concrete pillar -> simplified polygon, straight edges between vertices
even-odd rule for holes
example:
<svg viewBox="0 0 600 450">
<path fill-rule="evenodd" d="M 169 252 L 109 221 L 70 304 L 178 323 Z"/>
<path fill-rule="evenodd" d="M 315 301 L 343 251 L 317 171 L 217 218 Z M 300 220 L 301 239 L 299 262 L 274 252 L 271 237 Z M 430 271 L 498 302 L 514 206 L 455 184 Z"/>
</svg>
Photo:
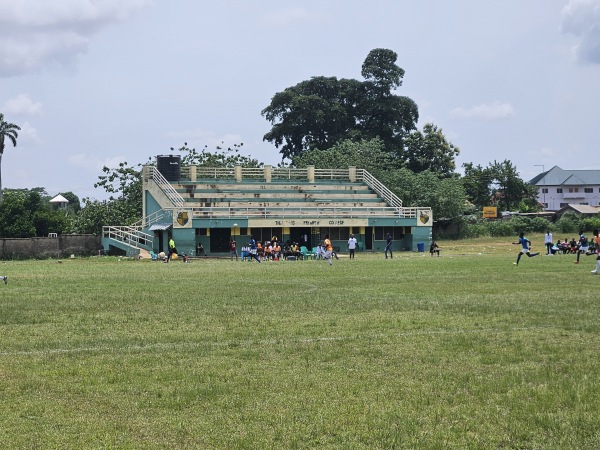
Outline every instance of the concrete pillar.
<svg viewBox="0 0 600 450">
<path fill-rule="evenodd" d="M 193 165 L 189 167 L 189 171 L 190 179 L 193 183 L 194 182 L 197 180 L 197 171 L 196 173 L 197 166 Z"/>
<path fill-rule="evenodd" d="M 349 169 L 349 181 L 351 182 L 355 182 L 356 180 L 356 167 L 354 166 L 350 166 Z"/>
<path fill-rule="evenodd" d="M 309 165 L 308 167 L 307 165 L 307 178 L 309 182 L 314 183 L 315 179 L 315 168 L 313 165 Z"/>
<path fill-rule="evenodd" d="M 264 176 L 265 180 L 267 183 L 271 183 L 272 179 L 272 166 L 270 165 L 265 165 L 264 168 Z"/>
<path fill-rule="evenodd" d="M 242 168 L 240 165 L 236 165 L 235 168 L 235 181 L 237 182 L 241 182 L 242 180 Z"/>
</svg>

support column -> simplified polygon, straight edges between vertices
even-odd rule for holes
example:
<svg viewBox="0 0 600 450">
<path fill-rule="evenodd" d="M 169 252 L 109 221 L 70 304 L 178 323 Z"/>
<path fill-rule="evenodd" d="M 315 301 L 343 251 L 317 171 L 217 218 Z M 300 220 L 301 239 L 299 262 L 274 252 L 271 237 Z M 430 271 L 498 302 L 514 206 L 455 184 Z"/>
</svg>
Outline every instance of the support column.
<svg viewBox="0 0 600 450">
<path fill-rule="evenodd" d="M 242 168 L 240 165 L 236 165 L 235 168 L 235 181 L 237 182 L 241 182 L 242 180 Z"/>
<path fill-rule="evenodd" d="M 265 165 L 264 168 L 264 176 L 266 183 L 271 183 L 272 179 L 272 166 L 270 165 Z"/>
<path fill-rule="evenodd" d="M 352 182 L 356 182 L 356 167 L 354 166 L 350 166 L 349 169 L 349 181 Z"/>
<path fill-rule="evenodd" d="M 196 173 L 197 166 L 195 165 L 191 165 L 193 166 L 189 166 L 189 173 L 191 182 L 195 182 L 197 179 L 197 171 Z"/>
<path fill-rule="evenodd" d="M 315 179 L 315 169 L 314 165 L 311 165 L 307 166 L 307 178 L 309 182 L 314 183 Z"/>
</svg>

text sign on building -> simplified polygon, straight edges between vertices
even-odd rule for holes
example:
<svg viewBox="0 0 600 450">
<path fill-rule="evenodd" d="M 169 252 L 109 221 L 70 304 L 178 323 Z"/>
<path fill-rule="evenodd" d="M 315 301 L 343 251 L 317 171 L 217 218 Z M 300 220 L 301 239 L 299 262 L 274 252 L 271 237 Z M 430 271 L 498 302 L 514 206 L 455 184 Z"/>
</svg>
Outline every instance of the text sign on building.
<svg viewBox="0 0 600 450">
<path fill-rule="evenodd" d="M 248 219 L 248 227 L 254 228 L 295 227 L 351 227 L 368 226 L 368 219 Z"/>
<path fill-rule="evenodd" d="M 486 206 L 488 207 L 483 207 L 483 218 L 497 218 L 497 207 L 496 207 Z"/>
</svg>

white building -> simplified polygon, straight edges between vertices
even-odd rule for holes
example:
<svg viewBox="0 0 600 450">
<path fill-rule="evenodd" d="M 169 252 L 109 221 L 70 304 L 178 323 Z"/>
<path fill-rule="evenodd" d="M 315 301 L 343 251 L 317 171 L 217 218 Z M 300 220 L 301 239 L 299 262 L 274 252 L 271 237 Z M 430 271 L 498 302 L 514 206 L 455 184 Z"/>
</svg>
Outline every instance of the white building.
<svg viewBox="0 0 600 450">
<path fill-rule="evenodd" d="M 537 187 L 538 191 L 537 197 L 539 202 L 543 204 L 545 210 L 556 211 L 570 204 L 596 206 L 600 206 L 600 170 L 564 170 L 555 165 L 553 168 L 534 177 L 529 183 Z"/>
</svg>

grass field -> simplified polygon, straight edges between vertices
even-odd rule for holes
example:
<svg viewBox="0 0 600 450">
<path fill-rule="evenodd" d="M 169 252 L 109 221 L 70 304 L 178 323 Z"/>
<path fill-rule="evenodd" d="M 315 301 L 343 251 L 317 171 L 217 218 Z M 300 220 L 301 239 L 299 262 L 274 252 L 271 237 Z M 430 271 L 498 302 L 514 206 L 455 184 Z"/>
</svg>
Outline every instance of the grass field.
<svg viewBox="0 0 600 450">
<path fill-rule="evenodd" d="M 330 266 L 320 261 L 245 263 L 213 259 L 167 264 L 102 257 L 56 261 L 0 262 L 0 275 L 9 275 L 9 283 L 0 287 L 0 448 L 206 448 L 243 449 L 284 448 L 371 449 L 410 448 L 517 448 L 538 449 L 600 448 L 600 321 L 599 276 L 590 275 L 596 258 L 583 256 L 578 266 L 571 255 L 524 258 L 517 268 L 513 264 L 519 249 L 508 240 L 500 242 L 486 240 L 443 242 L 441 258 L 406 251 L 387 261 L 381 255 L 359 254 L 354 262 L 344 257 Z M 532 238 L 541 251 L 542 236 Z"/>
</svg>

